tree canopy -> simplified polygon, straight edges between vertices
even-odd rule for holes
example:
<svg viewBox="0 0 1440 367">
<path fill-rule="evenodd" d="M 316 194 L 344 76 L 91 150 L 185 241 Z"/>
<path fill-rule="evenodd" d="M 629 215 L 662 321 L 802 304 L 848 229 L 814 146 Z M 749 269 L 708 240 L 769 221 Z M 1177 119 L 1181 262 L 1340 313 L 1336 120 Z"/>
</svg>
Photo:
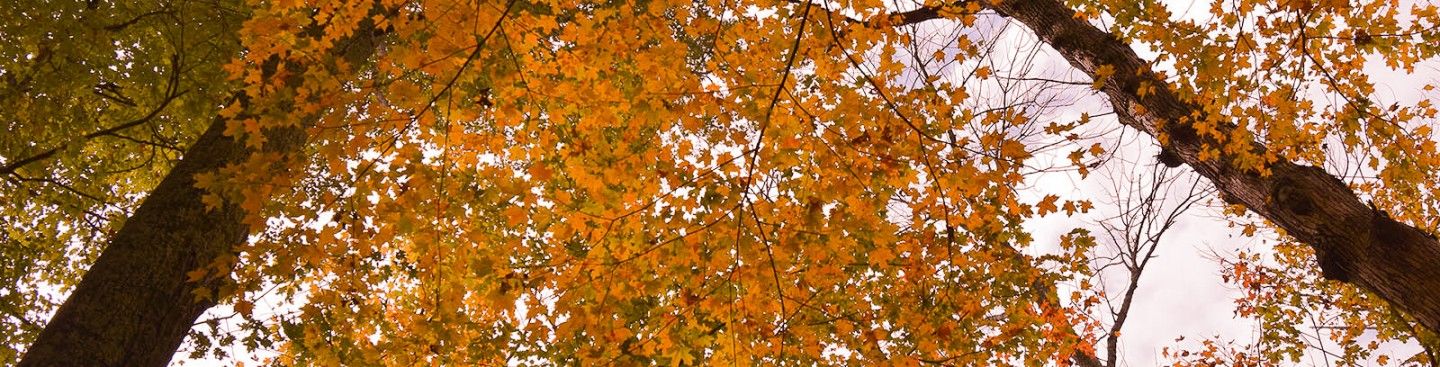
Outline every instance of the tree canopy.
<svg viewBox="0 0 1440 367">
<path fill-rule="evenodd" d="M 1151 0 L 962 0 L 950 2 L 690 0 L 680 1 L 395 0 L 60 2 L 37 0 L 0 4 L 0 246 L 0 362 L 26 365 L 165 364 L 187 336 L 184 354 L 225 358 L 240 349 L 283 365 L 777 364 L 1018 365 L 1122 366 L 1117 344 L 1142 273 L 1180 214 L 1203 206 L 1248 236 L 1273 239 L 1214 260 L 1224 282 L 1240 289 L 1235 315 L 1257 324 L 1257 338 L 1244 344 L 1210 339 L 1165 349 L 1160 362 L 1179 365 L 1299 363 L 1308 352 L 1340 365 L 1434 363 L 1440 319 L 1440 201 L 1433 84 L 1440 83 L 1440 12 L 1432 2 L 1243 0 L 1182 7 Z M 1413 82 L 1377 91 L 1379 72 Z M 1036 184 L 1041 177 L 1065 177 L 1073 187 Z M 1398 355 L 1380 345 L 1389 341 L 1416 347 Z"/>
</svg>

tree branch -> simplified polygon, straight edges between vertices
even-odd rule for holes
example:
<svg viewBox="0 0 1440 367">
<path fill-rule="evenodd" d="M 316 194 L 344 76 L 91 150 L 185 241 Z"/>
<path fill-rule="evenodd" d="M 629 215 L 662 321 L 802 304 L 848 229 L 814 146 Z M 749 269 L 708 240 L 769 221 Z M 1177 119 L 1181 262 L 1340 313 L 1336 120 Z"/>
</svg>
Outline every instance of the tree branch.
<svg viewBox="0 0 1440 367">
<path fill-rule="evenodd" d="M 172 57 L 172 72 L 167 85 L 166 96 L 161 103 L 144 116 L 128 122 L 108 128 L 86 134 L 79 141 L 87 141 L 101 136 L 112 135 L 120 131 L 146 123 L 157 116 L 177 98 L 187 93 L 189 91 L 174 91 L 178 87 L 179 69 L 178 57 Z M 20 159 L 0 167 L 0 175 L 14 174 L 18 169 L 24 166 L 41 160 L 48 159 L 67 147 L 70 143 L 63 143 L 59 146 L 28 157 Z"/>
</svg>

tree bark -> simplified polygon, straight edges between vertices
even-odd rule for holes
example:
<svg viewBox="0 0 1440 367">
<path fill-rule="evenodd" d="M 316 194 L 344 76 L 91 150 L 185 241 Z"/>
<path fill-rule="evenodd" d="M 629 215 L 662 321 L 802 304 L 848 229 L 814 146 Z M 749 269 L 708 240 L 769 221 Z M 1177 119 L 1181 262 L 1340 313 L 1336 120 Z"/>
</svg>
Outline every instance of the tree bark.
<svg viewBox="0 0 1440 367">
<path fill-rule="evenodd" d="M 1197 156 L 1204 139 L 1189 126 L 1178 124 L 1189 116 L 1201 116 L 1201 109 L 1180 99 L 1125 42 L 1075 16 L 1075 11 L 1057 0 L 981 0 L 986 7 L 1009 16 L 1032 29 L 1038 37 L 1059 52 L 1070 64 L 1095 78 L 1101 65 L 1114 67 L 1114 73 L 1103 78 L 1102 92 L 1108 97 L 1122 123 L 1155 137 L 1163 133 L 1170 137 L 1162 147 L 1215 184 L 1227 200 L 1239 202 L 1315 250 L 1324 278 L 1355 284 L 1378 295 L 1411 315 L 1431 331 L 1440 331 L 1440 242 L 1425 232 L 1392 219 L 1362 202 L 1347 184 L 1320 168 L 1282 160 L 1269 166 L 1274 173 L 1267 177 L 1234 169 L 1224 158 L 1203 160 Z M 1142 97 L 1136 91 L 1143 81 L 1155 87 L 1155 92 Z M 1235 129 L 1234 124 L 1219 127 L 1223 134 Z M 1251 142 L 1257 152 L 1266 149 L 1261 143 Z"/>
</svg>

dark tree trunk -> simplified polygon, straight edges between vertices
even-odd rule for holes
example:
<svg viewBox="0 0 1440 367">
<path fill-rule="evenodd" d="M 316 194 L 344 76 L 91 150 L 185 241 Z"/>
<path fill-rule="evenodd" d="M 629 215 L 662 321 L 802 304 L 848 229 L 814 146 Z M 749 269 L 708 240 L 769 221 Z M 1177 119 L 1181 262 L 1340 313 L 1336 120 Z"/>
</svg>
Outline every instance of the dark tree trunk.
<svg viewBox="0 0 1440 367">
<path fill-rule="evenodd" d="M 1179 99 L 1149 68 L 1126 43 L 1074 16 L 1075 11 L 1056 0 L 982 0 L 986 7 L 1012 17 L 1030 28 L 1072 64 L 1093 77 L 1100 66 L 1111 65 L 1115 72 L 1104 79 L 1103 93 L 1108 96 L 1123 124 L 1154 136 L 1164 133 L 1170 137 L 1162 148 L 1213 182 L 1228 200 L 1242 203 L 1292 236 L 1315 249 L 1324 276 L 1329 279 L 1348 282 L 1369 290 L 1409 313 L 1430 330 L 1440 331 L 1440 243 L 1423 231 L 1393 220 L 1363 203 L 1347 185 L 1320 168 L 1282 161 L 1271 166 L 1272 176 L 1264 177 L 1234 169 L 1223 159 L 1200 160 L 1197 156 L 1203 140 L 1191 127 L 1178 124 L 1188 116 L 1200 116 L 1200 109 Z M 1155 93 L 1140 97 L 1137 90 L 1143 80 L 1156 87 Z M 1219 127 L 1223 133 L 1235 129 L 1233 125 Z M 1257 142 L 1251 145 L 1259 152 L 1266 148 Z"/>
</svg>

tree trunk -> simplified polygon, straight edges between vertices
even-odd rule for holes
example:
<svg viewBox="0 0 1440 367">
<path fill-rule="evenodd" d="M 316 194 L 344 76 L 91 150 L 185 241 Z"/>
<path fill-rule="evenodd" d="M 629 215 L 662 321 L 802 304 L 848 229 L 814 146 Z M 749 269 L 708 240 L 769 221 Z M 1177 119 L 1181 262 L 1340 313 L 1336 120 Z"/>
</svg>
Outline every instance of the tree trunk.
<svg viewBox="0 0 1440 367">
<path fill-rule="evenodd" d="M 194 174 L 214 171 L 229 164 L 243 162 L 251 153 L 240 141 L 222 135 L 227 121 L 217 117 L 176 165 L 150 194 L 111 240 L 101 255 L 30 347 L 19 366 L 164 366 L 168 363 L 198 316 L 215 304 L 212 299 L 198 300 L 193 291 L 200 287 L 215 288 L 215 282 L 189 282 L 186 273 L 207 265 L 245 241 L 248 233 L 243 211 L 233 203 L 208 211 L 200 199 L 206 192 L 195 187 Z M 287 138 L 267 143 L 267 148 L 286 153 L 297 152 L 303 145 L 303 131 L 292 130 L 269 136 Z"/>
<path fill-rule="evenodd" d="M 1292 236 L 1314 248 L 1324 276 L 1329 279 L 1353 283 L 1378 295 L 1407 312 L 1432 331 L 1440 331 L 1440 243 L 1425 232 L 1394 220 L 1363 203 L 1347 185 L 1320 168 L 1282 161 L 1269 166 L 1274 174 L 1264 177 L 1235 169 L 1223 159 L 1199 160 L 1198 153 L 1204 140 L 1190 127 L 1177 124 L 1188 116 L 1200 116 L 1200 108 L 1179 99 L 1124 42 L 1076 17 L 1075 11 L 1056 0 L 981 0 L 986 7 L 1012 17 L 1030 28 L 1074 66 L 1094 77 L 1101 65 L 1113 66 L 1114 73 L 1104 78 L 1102 92 L 1108 96 L 1123 124 L 1154 136 L 1164 133 L 1170 137 L 1162 149 L 1173 153 L 1200 174 L 1213 182 L 1227 200 L 1242 203 Z M 1142 81 L 1157 87 L 1155 92 L 1142 97 L 1136 92 Z M 1223 134 L 1235 129 L 1233 125 L 1219 127 Z M 1266 148 L 1257 142 L 1251 143 L 1258 152 Z"/>
</svg>

